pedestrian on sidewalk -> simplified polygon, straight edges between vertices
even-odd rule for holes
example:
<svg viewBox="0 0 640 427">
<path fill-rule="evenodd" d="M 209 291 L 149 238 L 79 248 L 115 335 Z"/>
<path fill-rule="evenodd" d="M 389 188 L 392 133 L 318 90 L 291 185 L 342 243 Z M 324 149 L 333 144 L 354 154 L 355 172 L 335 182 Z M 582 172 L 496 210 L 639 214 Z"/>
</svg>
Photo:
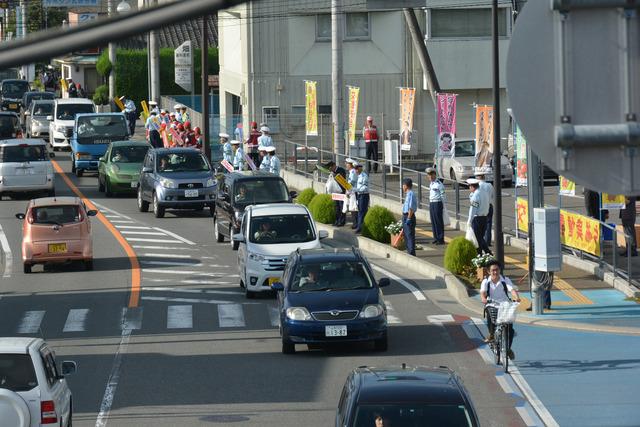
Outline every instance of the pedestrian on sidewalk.
<svg viewBox="0 0 640 427">
<path fill-rule="evenodd" d="M 486 173 L 482 171 L 476 173 L 476 178 L 479 182 L 479 189 L 486 197 L 489 203 L 489 209 L 487 215 L 487 223 L 486 230 L 484 235 L 484 239 L 487 245 L 487 246 L 491 246 L 492 234 L 492 227 L 493 205 L 492 205 L 494 198 L 494 189 L 493 185 L 485 180 Z"/>
<path fill-rule="evenodd" d="M 484 193 L 479 191 L 479 180 L 470 177 L 467 181 L 470 191 L 469 223 L 472 228 L 478 244 L 477 250 L 478 254 L 487 253 L 493 255 L 490 249 L 487 245 L 484 239 L 484 235 L 486 231 L 487 219 L 487 215 L 489 207 L 488 201 Z"/>
<path fill-rule="evenodd" d="M 343 208 L 344 202 L 339 200 L 334 200 L 335 214 L 336 218 L 333 225 L 339 227 L 344 226 L 346 222 L 346 214 L 343 213 Z M 337 166 L 334 161 L 330 161 L 324 166 L 331 171 L 333 178 L 339 175 L 346 180 L 346 172 L 344 168 Z M 345 194 L 346 190 L 336 179 L 336 182 L 340 188 L 340 194 Z"/>
<path fill-rule="evenodd" d="M 635 226 L 636 218 L 636 197 L 625 197 L 625 207 L 621 209 L 619 214 L 623 227 L 624 233 L 630 237 L 625 236 L 626 244 L 626 250 L 619 255 L 627 257 L 629 251 L 632 257 L 638 256 L 637 247 L 637 243 Z"/>
<path fill-rule="evenodd" d="M 159 132 L 160 130 L 160 122 L 157 116 L 157 111 L 152 110 L 145 124 L 145 127 L 147 131 L 149 143 L 155 148 L 159 148 L 163 147 L 163 143 Z"/>
<path fill-rule="evenodd" d="M 358 178 L 355 189 L 357 197 L 358 217 L 356 228 L 355 226 L 356 233 L 360 233 L 363 225 L 364 219 L 369 207 L 370 198 L 369 191 L 369 178 L 367 173 L 363 169 L 363 165 L 356 162 L 354 165 L 356 169 Z"/>
<path fill-rule="evenodd" d="M 244 153 L 241 146 L 241 142 L 236 140 L 231 140 L 231 144 L 233 151 L 233 166 L 234 170 L 243 171 L 245 164 Z"/>
<path fill-rule="evenodd" d="M 418 202 L 412 189 L 413 185 L 411 178 L 404 178 L 402 184 L 403 191 L 405 194 L 405 198 L 402 210 L 402 226 L 406 244 L 407 254 L 415 256 L 415 241 L 416 219 L 415 214 L 418 207 Z"/>
<path fill-rule="evenodd" d="M 443 214 L 444 210 L 445 190 L 444 185 L 437 178 L 437 174 L 435 168 L 427 168 L 426 171 L 430 179 L 429 192 L 429 207 L 432 232 L 434 238 L 432 244 L 441 245 L 445 244 L 444 235 L 444 219 Z"/>
<path fill-rule="evenodd" d="M 258 123 L 254 121 L 250 123 L 250 129 L 246 143 L 247 153 L 253 161 L 255 165 L 261 165 L 261 157 L 258 151 L 258 139 L 261 135 L 260 131 L 258 131 Z"/>
<path fill-rule="evenodd" d="M 367 116 L 365 125 L 363 129 L 363 137 L 365 141 L 366 147 L 367 167 L 366 169 L 367 173 L 371 173 L 371 163 L 373 163 L 373 169 L 376 174 L 378 170 L 378 133 L 377 126 L 373 122 L 373 116 Z"/>
<path fill-rule="evenodd" d="M 347 168 L 347 182 L 351 185 L 351 189 L 346 192 L 347 196 L 347 200 L 345 202 L 345 207 L 348 209 L 343 209 L 345 212 L 345 221 L 346 219 L 346 211 L 351 211 L 352 223 L 354 229 L 357 225 L 357 199 L 355 193 L 355 188 L 357 184 L 357 172 L 354 166 L 356 162 L 350 158 L 345 159 L 345 164 Z"/>
</svg>

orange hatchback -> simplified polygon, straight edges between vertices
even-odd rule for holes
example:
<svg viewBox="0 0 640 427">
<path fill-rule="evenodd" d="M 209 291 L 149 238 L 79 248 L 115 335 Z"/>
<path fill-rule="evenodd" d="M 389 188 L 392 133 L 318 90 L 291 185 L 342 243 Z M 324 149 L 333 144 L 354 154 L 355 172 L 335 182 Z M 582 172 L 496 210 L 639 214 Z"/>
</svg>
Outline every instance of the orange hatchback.
<svg viewBox="0 0 640 427">
<path fill-rule="evenodd" d="M 23 231 L 22 254 L 24 273 L 30 273 L 33 264 L 64 263 L 72 261 L 83 261 L 86 270 L 93 270 L 93 255 L 90 216 L 95 216 L 98 212 L 94 210 L 87 210 L 85 204 L 77 197 L 49 197 L 31 200 L 25 213 L 16 214 L 17 218 L 23 220 Z"/>
</svg>

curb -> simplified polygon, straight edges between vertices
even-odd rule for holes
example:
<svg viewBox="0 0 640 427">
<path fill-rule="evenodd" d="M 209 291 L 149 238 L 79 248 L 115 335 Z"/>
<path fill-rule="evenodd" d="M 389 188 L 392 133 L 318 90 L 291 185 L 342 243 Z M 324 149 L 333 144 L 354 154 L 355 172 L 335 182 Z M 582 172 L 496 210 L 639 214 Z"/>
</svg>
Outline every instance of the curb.
<svg viewBox="0 0 640 427">
<path fill-rule="evenodd" d="M 454 275 L 444 268 L 416 258 L 385 244 L 380 243 L 366 237 L 358 236 L 335 227 L 319 223 L 315 223 L 319 230 L 326 230 L 331 238 L 357 247 L 362 250 L 389 260 L 395 264 L 431 279 L 439 279 L 444 282 L 449 293 L 455 300 L 468 310 L 479 316 L 483 316 L 483 304 L 479 301 L 470 297 L 468 288 Z M 640 335 L 640 328 L 602 325 L 593 325 L 569 321 L 537 319 L 519 316 L 516 323 L 590 332 L 612 333 L 630 335 Z"/>
</svg>

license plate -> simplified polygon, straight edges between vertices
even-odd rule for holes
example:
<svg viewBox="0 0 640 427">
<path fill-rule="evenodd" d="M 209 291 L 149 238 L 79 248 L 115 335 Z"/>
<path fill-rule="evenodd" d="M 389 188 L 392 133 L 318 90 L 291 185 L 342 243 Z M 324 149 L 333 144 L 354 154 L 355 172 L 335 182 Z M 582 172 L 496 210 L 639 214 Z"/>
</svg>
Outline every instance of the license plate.
<svg viewBox="0 0 640 427">
<path fill-rule="evenodd" d="M 134 181 L 135 182 L 131 182 L 130 184 L 131 188 L 137 188 L 137 185 L 138 183 Z"/>
<path fill-rule="evenodd" d="M 57 243 L 53 244 L 49 244 L 48 247 L 48 252 L 52 254 L 56 254 L 65 253 L 67 252 L 67 244 L 65 243 Z"/>
<path fill-rule="evenodd" d="M 17 107 L 17 104 L 9 104 L 9 108 L 12 109 L 17 109 L 18 105 Z"/>
<path fill-rule="evenodd" d="M 273 277 L 269 278 L 268 279 L 268 285 L 271 286 L 271 285 L 280 281 L 280 278 L 276 278 Z"/>
<path fill-rule="evenodd" d="M 325 336 L 330 337 L 348 336 L 347 335 L 347 327 L 348 326 L 344 325 L 335 326 L 337 325 L 332 325 L 330 326 L 325 326 Z"/>
<path fill-rule="evenodd" d="M 185 197 L 198 197 L 199 193 L 197 189 L 193 190 L 185 190 Z"/>
</svg>

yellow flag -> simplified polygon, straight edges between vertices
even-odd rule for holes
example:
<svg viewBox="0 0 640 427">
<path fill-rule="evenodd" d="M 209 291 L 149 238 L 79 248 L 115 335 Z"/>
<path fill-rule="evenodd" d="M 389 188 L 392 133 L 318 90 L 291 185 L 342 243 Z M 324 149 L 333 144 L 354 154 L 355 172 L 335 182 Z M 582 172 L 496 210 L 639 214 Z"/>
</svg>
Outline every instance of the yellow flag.
<svg viewBox="0 0 640 427">
<path fill-rule="evenodd" d="M 125 109 L 125 107 L 121 100 L 117 97 L 113 97 L 115 98 L 113 99 L 115 103 L 121 111 L 124 111 Z"/>
</svg>

